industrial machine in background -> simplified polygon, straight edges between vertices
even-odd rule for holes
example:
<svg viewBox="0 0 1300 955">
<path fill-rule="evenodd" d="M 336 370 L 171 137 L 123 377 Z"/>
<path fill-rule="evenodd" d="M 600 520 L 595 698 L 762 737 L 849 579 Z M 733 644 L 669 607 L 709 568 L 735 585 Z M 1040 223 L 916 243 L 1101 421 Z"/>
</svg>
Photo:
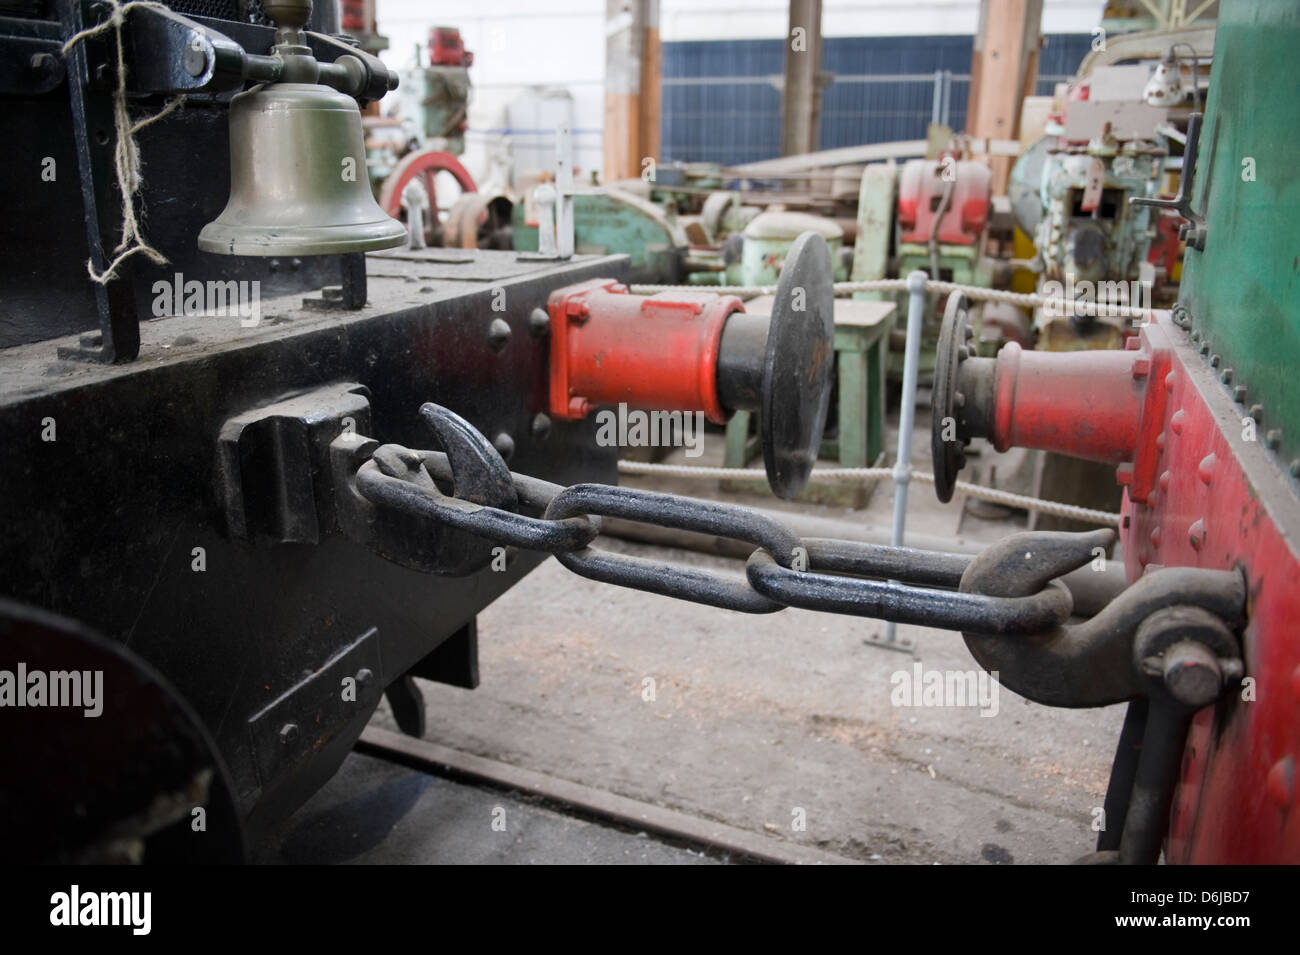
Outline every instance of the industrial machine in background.
<svg viewBox="0 0 1300 955">
<path fill-rule="evenodd" d="M 648 189 L 641 189 L 635 181 L 602 188 L 594 187 L 576 191 L 573 197 L 575 247 L 578 252 L 600 254 L 623 254 L 629 256 L 630 282 L 655 284 L 686 284 L 690 272 L 690 241 L 673 208 L 654 202 Z M 537 217 L 534 202 L 528 198 L 513 204 L 513 248 L 523 252 L 537 252 L 539 248 Z"/>
<path fill-rule="evenodd" d="M 1209 68 L 1209 58 L 1193 55 L 1187 65 L 1187 88 L 1181 84 L 1178 50 L 1190 47 L 1176 36 L 1163 35 L 1149 42 L 1172 44 L 1153 72 L 1151 62 L 1095 66 L 1059 91 L 1043 137 L 1025 152 L 1012 171 L 1010 190 L 1018 227 L 1034 238 L 1036 290 L 1046 296 L 1047 305 L 1034 311 L 1035 348 L 1048 351 L 1122 347 L 1133 326 L 1132 309 L 1149 308 L 1172 301 L 1179 248 L 1177 215 L 1137 202 L 1160 194 L 1181 166 L 1182 156 L 1171 157 L 1186 139 L 1201 67 Z M 1119 497 L 1103 466 L 1046 452 L 1033 456 L 1032 493 L 1108 512 L 1118 509 Z M 1032 515 L 1031 527 L 1072 527 L 1064 518 Z M 1073 312 L 1064 307 L 1067 300 L 1101 307 Z M 1141 43 L 1141 35 L 1127 37 L 1129 43 Z"/>
<path fill-rule="evenodd" d="M 511 199 L 497 192 L 480 193 L 475 180 L 458 158 L 463 154 L 471 86 L 469 71 L 474 54 L 466 49 L 458 28 L 445 26 L 430 27 L 425 51 L 416 50 L 417 61 L 426 60 L 407 73 L 406 80 L 414 89 L 390 114 L 367 116 L 367 166 L 380 204 L 389 215 L 406 223 L 413 248 L 436 247 L 511 249 Z"/>
<path fill-rule="evenodd" d="M 900 167 L 892 162 L 869 165 L 863 170 L 858 203 L 856 236 L 850 278 L 854 282 L 904 277 L 917 268 L 940 280 L 991 288 L 996 273 L 995 262 L 988 254 L 988 232 L 992 208 L 991 174 L 988 166 L 964 157 L 960 137 L 933 159 L 912 159 Z M 943 304 L 939 303 L 926 313 L 920 371 L 926 381 L 933 373 L 933 358 Z M 891 346 L 889 370 L 892 378 L 901 378 L 904 344 L 903 329 L 896 329 Z M 865 299 L 893 298 L 902 305 L 907 293 L 859 292 L 856 296 Z M 993 340 L 984 347 L 995 350 L 999 341 Z M 975 328 L 983 327 L 976 308 Z"/>
<path fill-rule="evenodd" d="M 741 179 L 733 170 L 712 163 L 672 163 L 648 169 L 645 177 L 578 189 L 575 194 L 575 244 L 582 251 L 626 254 L 631 258 L 633 281 L 649 284 L 775 285 L 783 252 L 803 231 L 818 231 L 830 244 L 836 280 L 848 278 L 848 251 L 854 234 L 851 199 L 841 186 L 849 174 L 841 169 L 799 190 L 777 189 L 771 183 Z M 538 249 L 536 209 L 527 195 L 514 210 L 515 247 L 524 252 Z M 852 167 L 854 182 L 860 167 Z"/>
<path fill-rule="evenodd" d="M 1162 130 L 1169 121 L 1168 109 L 1141 101 L 1148 70 L 1140 66 L 1103 66 L 1069 86 L 1060 112 L 1049 118 L 1046 136 L 1027 151 L 1012 171 L 1013 208 L 1019 227 L 1034 238 L 1038 292 L 1047 287 L 1058 289 L 1056 298 L 1097 300 L 1097 289 L 1116 306 L 1151 304 L 1155 271 L 1145 269 L 1153 231 L 1151 209 L 1128 200 L 1157 195 L 1164 181 L 1169 139 Z M 1048 313 L 1039 310 L 1034 321 L 1044 346 L 1053 351 L 1071 347 L 1120 347 L 1127 321 L 1106 314 L 1066 316 L 1064 308 Z M 1145 287 L 1145 297 L 1129 291 Z"/>
</svg>

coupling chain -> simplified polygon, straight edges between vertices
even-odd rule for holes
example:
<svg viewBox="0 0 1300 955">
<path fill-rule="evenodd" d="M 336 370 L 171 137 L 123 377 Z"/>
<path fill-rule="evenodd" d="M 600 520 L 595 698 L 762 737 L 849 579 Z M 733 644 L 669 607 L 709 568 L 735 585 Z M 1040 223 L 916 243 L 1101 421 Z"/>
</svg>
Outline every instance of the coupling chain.
<svg viewBox="0 0 1300 955">
<path fill-rule="evenodd" d="M 580 483 L 568 487 L 509 471 L 518 510 L 490 506 L 447 494 L 441 488 L 455 488 L 453 465 L 443 451 L 414 451 L 431 481 L 385 464 L 387 457 L 378 453 L 356 473 L 356 489 L 375 506 L 473 535 L 491 544 L 553 554 L 564 567 L 588 579 L 734 611 L 765 614 L 792 607 L 984 634 L 1029 635 L 1044 633 L 1066 622 L 1074 606 L 1069 590 L 1055 578 L 1033 594 L 1005 597 L 958 590 L 973 556 L 846 540 L 800 537 L 771 516 L 740 505 L 600 483 Z M 660 559 L 625 554 L 594 546 L 601 532 L 601 517 L 611 517 L 746 542 L 755 546 L 741 575 Z M 1042 540 L 1042 548 L 1026 545 L 1063 573 L 1092 561 L 1096 535 L 1042 532 L 1023 536 Z M 1028 575 L 1042 569 L 1032 558 L 1023 569 Z"/>
</svg>

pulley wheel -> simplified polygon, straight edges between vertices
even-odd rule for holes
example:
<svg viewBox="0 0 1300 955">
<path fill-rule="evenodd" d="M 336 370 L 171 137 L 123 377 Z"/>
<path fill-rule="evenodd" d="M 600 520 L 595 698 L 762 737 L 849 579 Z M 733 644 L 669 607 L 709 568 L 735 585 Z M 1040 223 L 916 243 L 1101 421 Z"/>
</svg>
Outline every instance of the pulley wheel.
<svg viewBox="0 0 1300 955">
<path fill-rule="evenodd" d="M 444 151 L 433 149 L 425 149 L 409 153 L 400 160 L 382 184 L 378 200 L 379 204 L 390 217 L 405 221 L 402 205 L 403 189 L 414 180 L 420 180 L 429 198 L 428 219 L 425 223 L 426 241 L 430 246 L 442 246 L 442 225 L 439 213 L 436 180 L 441 173 L 453 177 L 463 193 L 475 193 L 477 187 L 472 177 L 456 157 Z"/>
<path fill-rule="evenodd" d="M 834 365 L 833 275 L 829 248 L 821 236 L 809 231 L 796 238 L 783 264 L 770 318 L 764 359 L 761 416 L 764 461 L 769 485 L 778 497 L 796 499 L 805 486 L 818 455 L 827 415 L 832 370 Z"/>
</svg>

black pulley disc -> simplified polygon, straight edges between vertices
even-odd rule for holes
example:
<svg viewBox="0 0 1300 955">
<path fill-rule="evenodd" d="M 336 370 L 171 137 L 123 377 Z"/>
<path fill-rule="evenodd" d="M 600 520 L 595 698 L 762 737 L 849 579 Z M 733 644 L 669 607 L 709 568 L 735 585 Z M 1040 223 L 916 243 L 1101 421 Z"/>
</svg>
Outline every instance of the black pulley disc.
<svg viewBox="0 0 1300 955">
<path fill-rule="evenodd" d="M 765 352 L 761 412 L 764 461 L 769 485 L 778 497 L 796 499 L 805 486 L 818 454 L 827 415 L 833 362 L 833 279 L 830 253 L 824 238 L 810 231 L 797 237 L 784 261 L 771 314 Z"/>
<path fill-rule="evenodd" d="M 967 354 L 973 334 L 968 317 L 969 304 L 964 294 L 953 292 L 948 298 L 938 342 L 932 398 L 932 463 L 937 497 L 942 503 L 950 501 L 954 492 L 957 475 L 965 463 L 964 441 L 957 428 L 960 411 L 956 403 L 959 364 Z M 945 429 L 953 435 L 945 441 Z"/>
</svg>

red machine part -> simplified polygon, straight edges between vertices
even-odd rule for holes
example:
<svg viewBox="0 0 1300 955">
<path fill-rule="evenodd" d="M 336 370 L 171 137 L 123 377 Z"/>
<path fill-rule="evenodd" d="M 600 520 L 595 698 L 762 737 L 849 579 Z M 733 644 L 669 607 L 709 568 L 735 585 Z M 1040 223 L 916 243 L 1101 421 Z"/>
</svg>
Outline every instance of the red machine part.
<svg viewBox="0 0 1300 955">
<path fill-rule="evenodd" d="M 427 149 L 409 153 L 400 160 L 388 177 L 384 179 L 379 196 L 379 204 L 389 216 L 404 221 L 402 206 L 402 193 L 407 184 L 418 178 L 422 181 L 429 198 L 430 206 L 428 220 L 425 225 L 427 242 L 431 245 L 440 245 L 438 233 L 440 229 L 437 200 L 436 181 L 438 175 L 444 173 L 451 175 L 465 193 L 477 192 L 477 186 L 470 174 L 454 155 L 440 150 Z"/>
<path fill-rule="evenodd" d="M 1197 715 L 1188 738 L 1166 846 L 1166 859 L 1176 863 L 1295 863 L 1300 861 L 1300 642 L 1293 631 L 1300 616 L 1300 515 L 1292 492 L 1250 418 L 1231 399 L 1210 368 L 1161 312 L 1121 352 L 1023 353 L 1010 344 L 1001 351 L 976 418 L 999 448 L 1021 445 L 1118 463 L 1117 478 L 1126 486 L 1121 515 L 1121 538 L 1129 582 L 1160 566 L 1244 570 L 1248 581 L 1248 622 L 1241 639 L 1248 680 Z M 958 384 L 980 402 L 980 378 L 988 379 L 988 365 L 981 371 L 966 371 Z"/>
<path fill-rule="evenodd" d="M 745 310 L 739 298 L 700 292 L 665 292 L 652 296 L 629 295 L 627 287 L 611 280 L 595 280 L 555 291 L 548 301 L 551 342 L 550 412 L 562 419 L 582 419 L 594 406 L 623 403 L 644 410 L 703 411 L 711 421 L 724 424 L 730 415 L 719 402 L 716 376 L 720 342 L 728 316 Z"/>
<path fill-rule="evenodd" d="M 365 0 L 342 0 L 340 5 L 341 27 L 344 31 L 354 34 L 367 31 L 366 5 Z"/>
<path fill-rule="evenodd" d="M 898 204 L 899 242 L 925 244 L 929 242 L 933 221 L 942 204 L 944 191 L 950 187 L 953 194 L 939 223 L 938 242 L 950 245 L 975 245 L 986 226 L 991 205 L 991 173 L 987 166 L 971 161 L 938 161 L 917 159 L 904 164 L 900 179 Z"/>
<path fill-rule="evenodd" d="M 1015 447 L 1051 450 L 1081 458 L 1118 464 L 1117 478 L 1137 500 L 1145 500 L 1155 486 L 1155 460 L 1135 452 L 1158 439 L 1158 426 L 1165 404 L 1163 391 L 1146 387 L 1150 377 L 1167 369 L 1172 358 L 1168 348 L 1144 343 L 1145 339 L 1129 338 L 1126 351 L 1041 352 L 1024 350 L 1013 341 L 1002 348 L 995 359 L 992 412 L 988 437 L 1000 452 Z M 1164 330 L 1150 332 L 1148 337 L 1160 339 Z"/>
<path fill-rule="evenodd" d="M 1146 261 L 1163 268 L 1166 282 L 1172 280 L 1182 247 L 1182 241 L 1179 237 L 1179 231 L 1182 221 L 1181 217 L 1172 210 L 1163 210 L 1153 218 L 1157 236 L 1152 240 Z"/>
<path fill-rule="evenodd" d="M 428 49 L 430 66 L 445 66 L 470 67 L 473 62 L 473 53 L 466 50 L 458 28 L 434 26 L 429 30 Z"/>
</svg>

